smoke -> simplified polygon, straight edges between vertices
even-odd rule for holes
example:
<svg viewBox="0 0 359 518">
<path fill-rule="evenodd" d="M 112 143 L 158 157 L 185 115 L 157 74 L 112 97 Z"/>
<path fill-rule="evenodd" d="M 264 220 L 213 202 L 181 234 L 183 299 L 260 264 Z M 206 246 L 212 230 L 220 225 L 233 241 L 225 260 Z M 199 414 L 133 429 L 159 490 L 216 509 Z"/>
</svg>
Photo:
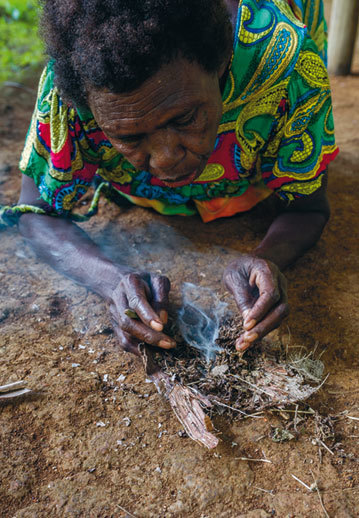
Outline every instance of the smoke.
<svg viewBox="0 0 359 518">
<path fill-rule="evenodd" d="M 210 243 L 199 249 L 196 240 L 192 241 L 185 236 L 181 232 L 166 224 L 157 222 L 137 222 L 136 227 L 128 228 L 117 225 L 107 225 L 106 232 L 102 231 L 98 241 L 106 255 L 116 262 L 129 265 L 139 270 L 146 270 L 153 273 L 160 272 L 170 278 L 173 287 L 171 291 L 172 313 L 176 320 L 177 325 L 185 341 L 190 345 L 201 351 L 207 361 L 212 360 L 220 349 L 216 343 L 219 332 L 220 322 L 225 313 L 229 311 L 227 304 L 221 301 L 216 294 L 220 289 L 224 261 L 230 260 L 230 254 L 236 254 L 235 250 L 220 248 Z"/>
<path fill-rule="evenodd" d="M 219 300 L 217 296 L 211 289 L 198 286 L 191 283 L 183 283 L 182 288 L 183 304 L 178 313 L 177 322 L 183 337 L 188 344 L 194 347 L 202 352 L 208 361 L 214 358 L 217 352 L 221 350 L 216 343 L 219 332 L 220 322 L 227 308 L 227 304 Z"/>
</svg>

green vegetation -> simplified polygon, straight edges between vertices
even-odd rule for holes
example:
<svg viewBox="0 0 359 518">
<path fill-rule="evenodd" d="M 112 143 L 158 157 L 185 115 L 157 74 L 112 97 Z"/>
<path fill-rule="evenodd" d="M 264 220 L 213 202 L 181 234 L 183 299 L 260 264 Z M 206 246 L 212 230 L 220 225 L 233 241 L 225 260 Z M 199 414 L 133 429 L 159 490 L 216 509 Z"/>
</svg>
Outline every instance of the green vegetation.
<svg viewBox="0 0 359 518">
<path fill-rule="evenodd" d="M 21 81 L 28 75 L 39 67 L 44 60 L 42 44 L 37 34 L 38 10 L 37 2 L 34 0 L 0 0 L 0 84 L 4 81 Z"/>
</svg>

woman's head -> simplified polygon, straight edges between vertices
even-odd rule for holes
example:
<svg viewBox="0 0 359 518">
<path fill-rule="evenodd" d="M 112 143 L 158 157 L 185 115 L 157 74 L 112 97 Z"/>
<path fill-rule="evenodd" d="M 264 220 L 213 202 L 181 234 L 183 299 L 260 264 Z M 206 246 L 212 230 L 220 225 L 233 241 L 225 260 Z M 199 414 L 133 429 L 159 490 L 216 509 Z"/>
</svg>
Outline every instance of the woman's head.
<svg viewBox="0 0 359 518">
<path fill-rule="evenodd" d="M 227 11 L 222 0 L 52 0 L 44 3 L 43 28 L 49 54 L 55 59 L 56 83 L 64 97 L 79 105 L 89 105 L 96 120 L 114 147 L 138 169 L 147 170 L 173 187 L 190 183 L 201 174 L 213 149 L 222 110 L 219 80 L 228 62 L 232 45 L 232 28 Z"/>
<path fill-rule="evenodd" d="M 232 44 L 232 28 L 226 8 L 222 0 L 43 0 L 42 30 L 48 53 L 55 61 L 55 72 L 57 85 L 64 96 L 78 105 L 86 105 L 88 90 L 94 87 L 98 89 L 105 88 L 115 93 L 121 93 L 131 91 L 137 88 L 153 75 L 164 65 L 179 57 L 198 64 L 207 72 L 214 73 L 228 57 Z"/>
</svg>

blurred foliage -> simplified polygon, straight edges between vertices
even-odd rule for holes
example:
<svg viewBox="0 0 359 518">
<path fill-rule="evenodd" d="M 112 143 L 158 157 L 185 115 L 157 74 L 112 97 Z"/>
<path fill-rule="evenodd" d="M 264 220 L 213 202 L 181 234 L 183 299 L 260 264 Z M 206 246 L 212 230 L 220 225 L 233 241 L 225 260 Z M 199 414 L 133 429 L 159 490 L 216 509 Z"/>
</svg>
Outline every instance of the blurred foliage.
<svg viewBox="0 0 359 518">
<path fill-rule="evenodd" d="M 40 66 L 44 60 L 43 51 L 43 46 L 38 36 L 38 6 L 36 0 L 0 0 L 0 84 L 4 81 L 20 81 Z"/>
</svg>

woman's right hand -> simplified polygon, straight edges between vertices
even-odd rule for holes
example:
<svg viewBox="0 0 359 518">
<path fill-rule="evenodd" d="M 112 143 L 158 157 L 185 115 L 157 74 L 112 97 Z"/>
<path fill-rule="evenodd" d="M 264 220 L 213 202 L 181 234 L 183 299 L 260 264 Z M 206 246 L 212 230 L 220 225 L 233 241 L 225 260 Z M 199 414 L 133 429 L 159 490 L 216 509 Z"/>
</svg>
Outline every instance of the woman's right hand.
<svg viewBox="0 0 359 518">
<path fill-rule="evenodd" d="M 162 332 L 168 318 L 168 297 L 170 289 L 170 282 L 167 277 L 155 274 L 130 272 L 123 275 L 120 281 L 112 293 L 110 308 L 113 325 L 119 340 L 120 346 L 126 351 L 139 355 L 138 344 L 142 342 L 166 349 L 170 349 L 176 346 L 176 342 L 171 338 Z M 127 314 L 129 309 L 137 314 L 139 318 L 132 318 Z"/>
</svg>

